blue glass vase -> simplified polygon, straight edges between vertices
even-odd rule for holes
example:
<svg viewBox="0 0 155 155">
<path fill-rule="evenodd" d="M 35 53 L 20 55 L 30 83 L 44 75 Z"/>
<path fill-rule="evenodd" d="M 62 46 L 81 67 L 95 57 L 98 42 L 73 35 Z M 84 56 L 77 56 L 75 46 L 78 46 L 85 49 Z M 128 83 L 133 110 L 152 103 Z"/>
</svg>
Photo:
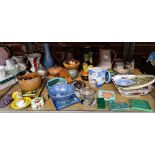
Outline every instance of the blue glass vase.
<svg viewBox="0 0 155 155">
<path fill-rule="evenodd" d="M 43 62 L 43 64 L 46 69 L 54 66 L 54 59 L 51 53 L 50 54 L 49 44 L 47 43 L 45 43 L 43 44 L 45 52 Z"/>
</svg>

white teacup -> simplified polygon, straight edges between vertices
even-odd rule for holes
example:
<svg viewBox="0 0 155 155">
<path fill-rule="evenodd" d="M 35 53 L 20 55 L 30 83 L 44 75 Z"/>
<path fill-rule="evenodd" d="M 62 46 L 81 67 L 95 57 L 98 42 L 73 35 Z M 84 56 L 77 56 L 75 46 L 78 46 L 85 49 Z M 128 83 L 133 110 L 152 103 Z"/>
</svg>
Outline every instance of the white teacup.
<svg viewBox="0 0 155 155">
<path fill-rule="evenodd" d="M 5 78 L 6 74 L 5 71 L 5 67 L 4 66 L 0 66 L 0 79 L 1 79 Z"/>
</svg>

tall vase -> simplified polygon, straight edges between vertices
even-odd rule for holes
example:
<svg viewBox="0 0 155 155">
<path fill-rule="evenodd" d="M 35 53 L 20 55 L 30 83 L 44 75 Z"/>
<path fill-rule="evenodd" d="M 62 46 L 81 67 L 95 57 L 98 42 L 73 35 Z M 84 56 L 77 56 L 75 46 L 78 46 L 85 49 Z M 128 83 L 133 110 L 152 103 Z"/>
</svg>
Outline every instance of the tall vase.
<svg viewBox="0 0 155 155">
<path fill-rule="evenodd" d="M 51 53 L 50 54 L 49 44 L 48 43 L 44 43 L 43 45 L 44 47 L 45 53 L 43 61 L 43 64 L 46 69 L 50 67 L 53 67 L 54 65 L 54 59 Z"/>
</svg>

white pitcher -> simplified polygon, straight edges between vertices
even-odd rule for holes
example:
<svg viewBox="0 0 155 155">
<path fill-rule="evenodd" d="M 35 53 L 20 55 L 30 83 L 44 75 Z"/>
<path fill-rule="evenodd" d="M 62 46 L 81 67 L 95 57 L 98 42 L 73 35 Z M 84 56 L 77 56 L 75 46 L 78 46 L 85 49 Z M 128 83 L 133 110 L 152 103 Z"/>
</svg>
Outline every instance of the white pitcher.
<svg viewBox="0 0 155 155">
<path fill-rule="evenodd" d="M 113 68 L 112 67 L 112 65 L 115 60 L 116 56 L 116 52 L 114 50 L 108 49 L 100 49 L 100 60 L 99 67 L 101 67 L 106 70 L 109 69 Z M 115 59 L 111 60 L 111 55 L 112 51 L 114 54 L 114 58 Z"/>
</svg>

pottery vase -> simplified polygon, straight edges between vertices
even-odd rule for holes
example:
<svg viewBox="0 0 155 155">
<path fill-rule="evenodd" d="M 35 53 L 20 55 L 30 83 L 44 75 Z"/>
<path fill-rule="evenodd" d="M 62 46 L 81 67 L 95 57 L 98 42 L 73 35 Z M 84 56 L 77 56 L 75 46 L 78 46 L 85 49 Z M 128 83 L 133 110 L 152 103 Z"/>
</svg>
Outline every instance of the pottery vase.
<svg viewBox="0 0 155 155">
<path fill-rule="evenodd" d="M 43 45 L 45 50 L 45 56 L 44 54 L 43 64 L 46 69 L 54 66 L 54 60 L 52 54 L 50 53 L 49 44 L 48 43 L 44 43 Z"/>
</svg>

